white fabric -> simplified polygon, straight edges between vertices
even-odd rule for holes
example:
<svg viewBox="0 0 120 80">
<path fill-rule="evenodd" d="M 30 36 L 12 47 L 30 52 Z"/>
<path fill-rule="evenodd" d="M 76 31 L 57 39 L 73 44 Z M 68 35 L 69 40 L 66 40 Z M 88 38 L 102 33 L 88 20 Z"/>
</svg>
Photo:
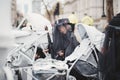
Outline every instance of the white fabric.
<svg viewBox="0 0 120 80">
<path fill-rule="evenodd" d="M 3 68 L 6 74 L 7 80 L 14 80 L 12 71 L 9 67 L 5 67 Z"/>
<path fill-rule="evenodd" d="M 92 44 L 94 44 L 99 51 L 101 51 L 101 47 L 103 46 L 103 42 L 104 40 L 105 34 L 104 34 L 96 29 L 95 27 L 86 25 L 80 23 L 79 25 L 78 23 L 78 27 L 84 27 L 87 33 L 90 40 Z M 80 33 L 80 30 L 79 31 Z"/>
<path fill-rule="evenodd" d="M 16 30 L 12 30 L 12 34 L 13 34 L 15 38 L 22 37 L 24 37 L 30 35 L 31 33 L 27 31 Z"/>
<path fill-rule="evenodd" d="M 100 51 L 101 51 L 101 48 L 103 43 L 104 37 L 105 35 L 99 31 L 94 27 L 89 26 L 82 24 L 78 24 L 77 27 L 79 34 L 80 37 L 84 39 L 82 39 L 80 45 L 76 47 L 72 54 L 69 56 L 65 58 L 65 60 L 72 61 L 78 58 L 79 58 L 84 55 L 91 53 L 92 49 L 91 51 L 91 46 L 88 44 L 92 43 L 90 44 L 95 45 L 96 48 Z M 88 38 L 83 38 L 85 35 L 84 35 L 87 31 Z"/>
<path fill-rule="evenodd" d="M 34 13 L 30 13 L 32 14 L 28 14 L 26 18 L 28 21 L 32 26 L 33 30 L 46 30 L 44 29 L 47 25 L 49 31 L 53 30 L 52 29 L 52 27 L 50 21 L 45 18 L 46 17 L 39 15 L 41 14 Z"/>
<path fill-rule="evenodd" d="M 89 45 L 90 42 L 88 38 L 83 40 L 82 40 L 80 45 L 77 46 L 71 55 L 65 58 L 66 61 L 72 61 L 78 58 L 79 58 L 84 55 L 87 55 L 89 50 L 91 50 L 90 46 Z"/>
<path fill-rule="evenodd" d="M 60 70 L 64 70 L 68 69 L 68 65 L 62 61 L 51 59 L 38 59 L 38 60 L 34 62 L 33 67 L 34 72 L 35 71 L 44 70 L 49 70 L 53 68 L 51 67 L 55 67 L 55 68 Z"/>
</svg>

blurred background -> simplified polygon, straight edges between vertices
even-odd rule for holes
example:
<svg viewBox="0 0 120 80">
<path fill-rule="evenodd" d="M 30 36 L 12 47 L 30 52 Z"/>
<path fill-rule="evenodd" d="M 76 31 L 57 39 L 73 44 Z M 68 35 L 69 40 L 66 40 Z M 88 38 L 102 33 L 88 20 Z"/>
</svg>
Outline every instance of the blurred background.
<svg viewBox="0 0 120 80">
<path fill-rule="evenodd" d="M 57 18 L 61 18 L 68 17 L 68 14 L 69 16 L 72 12 L 76 12 L 75 13 L 77 17 L 79 22 L 81 22 L 81 20 L 84 16 L 85 12 L 86 13 L 91 17 L 94 19 L 94 24 L 97 28 L 98 26 L 100 27 L 104 27 L 104 26 L 111 18 L 112 17 L 120 11 L 120 5 L 118 5 L 120 2 L 120 0 L 12 0 L 12 7 L 11 5 L 12 14 L 11 12 L 12 18 L 12 22 L 13 26 L 16 26 L 17 25 L 17 21 L 21 19 L 24 16 L 29 13 L 37 13 L 42 15 L 49 19 L 52 22 L 50 23 L 54 23 L 55 19 Z"/>
</svg>

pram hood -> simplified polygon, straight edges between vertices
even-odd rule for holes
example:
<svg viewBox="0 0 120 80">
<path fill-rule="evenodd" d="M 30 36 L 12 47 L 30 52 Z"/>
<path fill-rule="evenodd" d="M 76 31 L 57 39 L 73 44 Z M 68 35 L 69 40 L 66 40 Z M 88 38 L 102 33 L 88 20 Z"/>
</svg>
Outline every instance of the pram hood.
<svg viewBox="0 0 120 80">
<path fill-rule="evenodd" d="M 79 46 L 77 46 L 71 55 L 67 57 L 66 57 L 65 61 L 66 60 L 72 61 L 78 58 L 81 58 L 81 56 L 86 55 L 90 55 L 92 51 L 92 50 L 89 44 L 93 43 L 91 44 L 94 45 L 98 51 L 101 51 L 101 48 L 103 44 L 104 38 L 105 35 L 99 31 L 94 27 L 89 26 L 79 23 L 80 24 L 76 24 L 78 25 L 76 26 L 78 31 L 81 38 L 81 42 Z"/>
<path fill-rule="evenodd" d="M 94 26 L 89 26 L 84 24 L 78 23 L 80 24 L 76 24 L 78 25 L 76 26 L 80 36 L 83 41 L 84 37 L 86 37 L 88 38 L 93 45 L 95 45 L 96 48 L 100 51 L 101 51 L 101 47 L 103 46 L 103 42 L 104 40 L 105 34 L 97 30 Z M 88 36 L 86 36 L 86 35 L 87 35 Z"/>
<path fill-rule="evenodd" d="M 74 62 L 71 67 L 71 69 L 73 68 L 78 72 L 80 72 L 78 73 L 83 75 L 83 76 L 96 78 L 97 74 L 98 56 L 96 52 L 96 50 L 97 48 L 100 52 L 102 44 L 104 39 L 102 38 L 104 38 L 104 34 L 100 32 L 96 29 L 93 27 L 82 24 L 79 24 L 76 26 L 80 37 L 81 37 L 81 42 L 79 46 L 77 46 L 71 55 L 65 58 L 66 61 L 74 61 Z"/>
</svg>

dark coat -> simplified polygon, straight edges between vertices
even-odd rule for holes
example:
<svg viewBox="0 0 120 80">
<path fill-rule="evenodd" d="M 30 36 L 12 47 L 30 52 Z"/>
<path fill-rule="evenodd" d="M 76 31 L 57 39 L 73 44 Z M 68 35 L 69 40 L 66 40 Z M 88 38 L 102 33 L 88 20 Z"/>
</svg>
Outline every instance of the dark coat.
<svg viewBox="0 0 120 80">
<path fill-rule="evenodd" d="M 67 34 L 64 34 L 60 33 L 57 27 L 55 27 L 53 34 L 53 51 L 51 55 L 52 55 L 52 58 L 60 60 L 64 60 L 65 58 L 66 57 L 70 55 L 74 50 L 77 45 L 79 45 L 79 43 L 76 39 L 76 38 L 72 32 L 70 31 L 67 32 Z M 65 54 L 64 57 L 60 57 L 57 53 L 58 51 L 62 50 L 63 50 Z"/>
<path fill-rule="evenodd" d="M 103 55 L 103 63 L 101 67 L 102 67 L 103 74 L 104 80 L 119 80 L 120 78 L 120 30 L 115 28 L 115 27 L 108 26 L 108 28 L 106 29 L 104 45 L 104 50 L 105 48 Z"/>
</svg>

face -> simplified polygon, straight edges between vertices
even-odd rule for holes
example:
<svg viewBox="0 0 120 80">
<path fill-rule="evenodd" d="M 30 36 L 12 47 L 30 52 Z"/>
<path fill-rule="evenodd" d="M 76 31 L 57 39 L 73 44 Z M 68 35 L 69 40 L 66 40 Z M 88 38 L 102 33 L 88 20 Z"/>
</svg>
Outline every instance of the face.
<svg viewBox="0 0 120 80">
<path fill-rule="evenodd" d="M 69 30 L 71 30 L 71 25 L 67 24 L 69 25 L 66 25 L 66 29 Z"/>
<path fill-rule="evenodd" d="M 59 30 L 62 34 L 66 34 L 67 33 L 67 29 L 63 26 L 62 25 L 59 29 Z"/>
</svg>

